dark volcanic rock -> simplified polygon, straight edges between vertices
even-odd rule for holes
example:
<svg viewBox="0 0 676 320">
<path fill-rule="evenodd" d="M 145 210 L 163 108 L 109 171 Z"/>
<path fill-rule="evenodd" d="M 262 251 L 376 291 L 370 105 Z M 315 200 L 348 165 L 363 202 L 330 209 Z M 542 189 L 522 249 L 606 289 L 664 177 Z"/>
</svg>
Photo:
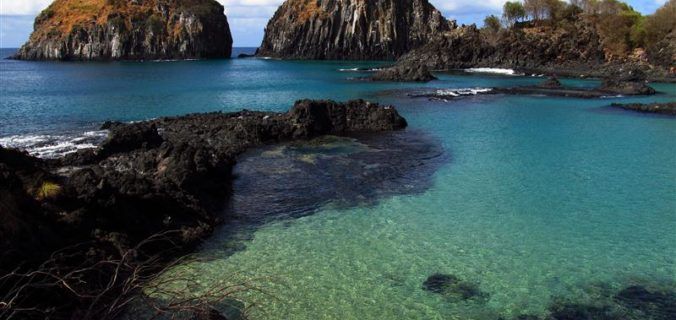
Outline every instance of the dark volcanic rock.
<svg viewBox="0 0 676 320">
<path fill-rule="evenodd" d="M 352 0 L 330 1 L 306 0 L 287 0 L 277 11 L 266 27 L 264 39 L 256 55 L 282 58 L 309 59 L 393 60 L 414 48 L 424 45 L 434 36 L 452 29 L 454 23 L 450 23 L 426 0 Z"/>
<path fill-rule="evenodd" d="M 542 88 L 561 88 L 562 86 L 561 82 L 559 81 L 557 77 L 553 76 L 551 77 L 550 77 L 546 80 L 540 84 L 538 86 Z"/>
<path fill-rule="evenodd" d="M 641 312 L 643 318 L 648 319 L 659 320 L 676 319 L 676 292 L 667 292 L 653 291 L 641 286 L 631 286 L 622 290 L 615 296 L 615 300 L 626 307 Z"/>
<path fill-rule="evenodd" d="M 76 244 L 81 244 L 66 255 L 67 259 L 51 261 L 58 270 L 82 269 L 85 265 L 91 280 L 77 282 L 78 289 L 87 292 L 97 285 L 112 280 L 100 277 L 116 275 L 110 264 L 97 263 L 131 250 L 133 254 L 125 264 L 134 266 L 138 259 L 160 253 L 167 259 L 172 255 L 167 253 L 189 248 L 209 234 L 221 219 L 231 189 L 232 169 L 238 155 L 253 146 L 295 139 L 308 139 L 326 134 L 339 135 L 395 130 L 405 128 L 406 122 L 393 107 L 374 104 L 359 100 L 345 103 L 303 100 L 298 102 L 287 114 L 244 111 L 227 114 L 219 113 L 199 114 L 114 126 L 108 140 L 99 149 L 48 162 L 11 150 L 0 148 L 0 216 L 4 221 L 0 229 L 0 277 L 18 267 L 28 270 L 54 250 Z M 72 295 L 68 289 L 57 284 L 46 289 L 30 288 L 20 292 L 15 308 L 34 310 L 76 309 L 93 301 Z M 162 233 L 162 241 L 141 247 L 134 247 L 150 237 Z M 0 293 L 16 286 L 11 277 L 0 283 Z M 115 287 L 107 296 L 93 302 L 102 303 L 115 297 L 121 287 Z M 50 172 L 68 172 L 59 175 Z"/>
<path fill-rule="evenodd" d="M 221 58 L 229 58 L 232 50 L 232 39 L 223 6 L 214 0 L 139 0 L 133 1 L 111 0 L 91 0 L 84 4 L 77 0 L 56 0 L 35 19 L 35 29 L 27 43 L 22 47 L 14 58 L 26 60 L 133 60 L 156 59 Z"/>
<path fill-rule="evenodd" d="M 429 70 L 425 64 L 419 64 L 414 66 L 408 65 L 399 65 L 381 70 L 377 71 L 371 78 L 371 80 L 378 81 L 412 82 L 428 82 L 436 79 Z"/>
<path fill-rule="evenodd" d="M 661 103 L 643 104 L 639 103 L 629 104 L 625 104 L 615 103 L 611 104 L 612 107 L 635 111 L 639 112 L 650 113 L 655 113 L 676 116 L 676 102 L 669 102 L 667 103 Z"/>
<path fill-rule="evenodd" d="M 476 284 L 466 282 L 453 275 L 441 274 L 434 274 L 426 279 L 426 280 L 423 284 L 423 289 L 431 292 L 440 294 L 455 301 L 486 297 L 488 295 L 481 291 Z"/>
<path fill-rule="evenodd" d="M 424 45 L 411 51 L 400 58 L 397 64 L 425 64 L 432 70 L 445 70 L 481 67 L 502 68 L 512 68 L 526 73 L 551 74 L 563 76 L 606 77 L 614 71 L 632 65 L 638 66 L 649 73 L 651 79 L 669 80 L 674 78 L 673 66 L 663 61 L 672 61 L 667 48 L 672 48 L 673 44 L 660 44 L 665 50 L 651 50 L 665 54 L 653 56 L 654 65 L 643 62 L 627 62 L 609 58 L 604 50 L 604 46 L 594 20 L 579 18 L 558 27 L 523 25 L 502 30 L 495 34 L 490 34 L 474 25 L 460 27 L 439 35 Z"/>
<path fill-rule="evenodd" d="M 330 202 L 333 208 L 345 208 L 374 205 L 381 199 L 396 195 L 426 192 L 433 183 L 433 174 L 448 158 L 439 142 L 423 133 L 407 130 L 405 131 L 347 137 L 325 136 L 306 141 L 298 141 L 259 148 L 246 153 L 235 166 L 233 174 L 238 177 L 232 184 L 237 196 L 233 197 L 229 213 L 236 218 L 233 228 L 224 227 L 236 233 L 241 232 L 243 223 L 253 227 L 274 220 L 310 215 Z M 231 243 L 242 236 L 234 235 L 225 242 Z M 254 229 L 247 227 L 245 232 Z M 226 232 L 228 238 L 232 233 Z"/>
<path fill-rule="evenodd" d="M 613 312 L 609 306 L 595 306 L 580 304 L 564 304 L 552 306 L 550 316 L 546 319 L 551 320 L 619 320 L 626 319 Z"/>
<path fill-rule="evenodd" d="M 519 28 L 512 28 L 501 32 L 495 41 L 488 37 L 474 25 L 459 28 L 434 39 L 427 44 L 410 52 L 400 59 L 400 63 L 423 63 L 434 70 L 457 69 L 476 67 L 490 67 L 544 69 L 550 67 L 558 69 L 563 66 L 586 68 L 591 65 L 597 65 L 604 62 L 604 53 L 599 37 L 592 26 L 580 20 L 572 26 L 573 30 L 561 30 L 553 33 L 545 28 L 533 28 L 526 32 Z"/>
<path fill-rule="evenodd" d="M 26 259 L 27 253 L 39 258 L 52 250 L 51 243 L 58 239 L 51 229 L 49 218 L 43 215 L 39 201 L 35 198 L 43 198 L 45 194 L 40 195 L 44 183 L 50 181 L 58 181 L 46 169 L 45 164 L 40 160 L 18 151 L 5 149 L 0 146 L 0 221 L 0 249 L 0 271 L 15 267 L 17 262 Z M 30 262 L 36 262 L 32 258 Z"/>
<path fill-rule="evenodd" d="M 647 76 L 642 70 L 635 68 L 627 70 L 619 70 L 613 73 L 603 80 L 602 85 L 597 89 L 610 93 L 622 95 L 651 95 L 656 93 L 654 89 L 647 85 Z"/>
<path fill-rule="evenodd" d="M 158 133 L 155 125 L 146 123 L 137 123 L 133 124 L 113 126 L 108 138 L 101 147 L 101 153 L 107 155 L 111 155 L 116 153 L 127 152 L 142 148 L 150 148 L 159 146 L 163 141 Z"/>
</svg>

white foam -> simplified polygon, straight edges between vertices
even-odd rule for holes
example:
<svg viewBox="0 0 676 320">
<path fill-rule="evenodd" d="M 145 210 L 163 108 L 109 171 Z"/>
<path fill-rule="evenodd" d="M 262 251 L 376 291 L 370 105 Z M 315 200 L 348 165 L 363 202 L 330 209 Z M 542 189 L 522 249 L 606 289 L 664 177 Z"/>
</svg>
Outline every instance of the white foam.
<svg viewBox="0 0 676 320">
<path fill-rule="evenodd" d="M 461 96 L 476 95 L 482 93 L 486 93 L 492 91 L 492 88 L 460 88 L 458 89 L 440 89 L 435 92 L 435 95 L 440 96 L 447 96 L 456 97 Z"/>
<path fill-rule="evenodd" d="M 517 73 L 513 69 L 497 68 L 469 68 L 464 70 L 465 72 L 474 73 L 488 73 L 493 74 L 512 75 L 521 75 Z"/>
<path fill-rule="evenodd" d="M 376 72 L 382 70 L 382 68 L 370 68 L 366 69 L 362 68 L 340 68 L 342 69 L 338 69 L 338 71 L 343 72 Z"/>
<path fill-rule="evenodd" d="M 27 151 L 29 154 L 42 158 L 56 158 L 85 149 L 94 148 L 107 138 L 108 130 L 101 130 L 99 131 L 88 131 L 81 134 L 47 135 L 18 135 L 3 137 L 0 138 L 0 144 L 4 147 L 13 148 Z"/>
</svg>

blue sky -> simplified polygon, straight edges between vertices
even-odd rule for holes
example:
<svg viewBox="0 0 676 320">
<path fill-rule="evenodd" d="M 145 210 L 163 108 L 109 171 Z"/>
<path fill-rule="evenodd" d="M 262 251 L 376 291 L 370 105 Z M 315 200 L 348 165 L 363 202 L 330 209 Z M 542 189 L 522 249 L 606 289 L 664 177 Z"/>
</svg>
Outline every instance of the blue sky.
<svg viewBox="0 0 676 320">
<path fill-rule="evenodd" d="M 244 47 L 255 47 L 259 45 L 263 36 L 263 30 L 268 20 L 274 13 L 278 6 L 284 0 L 217 0 L 225 6 L 233 35 L 235 46 Z M 27 40 L 31 32 L 35 16 L 43 9 L 47 7 L 52 0 L 0 0 L 0 48 L 17 48 Z M 501 7 L 505 0 L 430 0 L 447 18 L 457 20 L 460 24 L 480 23 L 486 15 L 500 13 Z M 636 9 L 646 14 L 653 12 L 668 0 L 629 0 L 624 2 L 631 4 Z"/>
</svg>

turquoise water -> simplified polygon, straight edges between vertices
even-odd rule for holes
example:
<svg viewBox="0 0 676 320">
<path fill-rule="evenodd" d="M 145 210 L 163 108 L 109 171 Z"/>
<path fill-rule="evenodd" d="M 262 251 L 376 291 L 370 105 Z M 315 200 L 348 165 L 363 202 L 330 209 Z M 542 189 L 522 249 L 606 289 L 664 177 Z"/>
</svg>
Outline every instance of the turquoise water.
<svg viewBox="0 0 676 320">
<path fill-rule="evenodd" d="M 407 132 L 429 136 L 444 149 L 446 161 L 429 174 L 431 183 L 419 192 L 386 194 L 362 205 L 338 206 L 322 201 L 311 214 L 292 219 L 272 220 L 251 229 L 246 226 L 226 226 L 205 244 L 201 254 L 217 257 L 208 261 L 181 266 L 172 272 L 193 274 L 204 287 L 214 283 L 244 283 L 261 290 L 249 290 L 236 295 L 252 307 L 247 311 L 252 319 L 504 319 L 524 314 L 547 316 L 549 306 L 556 301 L 592 304 L 612 303 L 612 294 L 631 284 L 673 290 L 676 279 L 676 125 L 674 118 L 611 109 L 606 106 L 615 101 L 667 101 L 676 99 L 676 84 L 654 84 L 661 95 L 647 98 L 624 98 L 589 100 L 530 96 L 477 95 L 446 102 L 407 98 L 408 89 L 486 87 L 537 83 L 541 78 L 451 74 L 441 74 L 439 80 L 424 85 L 371 83 L 347 79 L 361 74 L 337 69 L 372 66 L 378 63 L 328 62 L 290 62 L 248 59 L 244 60 L 91 64 L 1 62 L 0 138 L 15 135 L 94 131 L 102 120 L 139 120 L 165 115 L 218 110 L 229 111 L 245 108 L 283 111 L 295 100 L 303 97 L 345 99 L 361 97 L 396 105 L 411 125 Z M 456 302 L 422 289 L 422 283 L 433 273 L 451 274 L 476 285 L 487 297 Z M 595 80 L 565 80 L 570 85 L 594 86 Z M 283 197 L 273 187 L 257 197 Z"/>
</svg>

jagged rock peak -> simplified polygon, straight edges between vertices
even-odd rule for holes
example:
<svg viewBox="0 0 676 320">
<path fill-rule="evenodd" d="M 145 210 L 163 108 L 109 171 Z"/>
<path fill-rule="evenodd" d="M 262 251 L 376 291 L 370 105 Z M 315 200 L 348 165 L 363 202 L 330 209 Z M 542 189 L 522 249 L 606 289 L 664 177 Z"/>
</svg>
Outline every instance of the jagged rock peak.
<svg viewBox="0 0 676 320">
<path fill-rule="evenodd" d="M 393 60 L 407 52 L 424 44 L 436 35 L 455 28 L 455 22 L 449 22 L 426 0 L 286 0 L 267 25 L 264 39 L 257 55 L 280 58 L 303 59 L 364 59 Z"/>
<path fill-rule="evenodd" d="M 22 47 L 14 58 L 28 60 L 134 60 L 159 59 L 224 58 L 229 58 L 232 50 L 232 38 L 223 6 L 214 0 L 56 0 L 36 18 L 33 32 L 28 42 Z"/>
</svg>

